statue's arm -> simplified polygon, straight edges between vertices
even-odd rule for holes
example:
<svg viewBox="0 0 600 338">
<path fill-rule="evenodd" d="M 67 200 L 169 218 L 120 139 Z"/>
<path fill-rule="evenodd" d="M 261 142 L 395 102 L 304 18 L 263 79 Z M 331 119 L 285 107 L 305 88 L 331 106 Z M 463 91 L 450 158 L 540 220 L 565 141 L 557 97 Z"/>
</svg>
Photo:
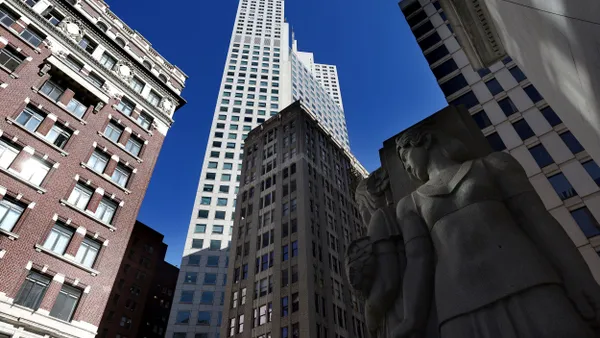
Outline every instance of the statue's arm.
<svg viewBox="0 0 600 338">
<path fill-rule="evenodd" d="M 406 256 L 406 269 L 404 273 L 402 286 L 403 290 L 404 319 L 394 330 L 394 338 L 408 337 L 425 326 L 429 318 L 431 300 L 434 290 L 433 286 L 434 274 L 434 253 L 429 232 L 426 226 L 420 217 L 412 208 L 412 199 L 408 200 L 401 200 L 398 204 L 396 212 L 398 221 L 404 240 Z"/>
<path fill-rule="evenodd" d="M 572 241 L 558 222 L 546 209 L 542 201 L 531 185 L 523 168 L 511 155 L 503 153 L 493 153 L 486 158 L 486 165 L 494 174 L 497 182 L 504 195 L 505 203 L 518 223 L 539 249 L 549 260 L 561 276 L 569 292 L 571 297 L 579 297 L 573 293 L 586 293 L 585 297 L 591 297 L 600 300 L 600 288 L 593 278 L 588 266 Z M 577 299 L 571 299 L 577 303 Z"/>
</svg>

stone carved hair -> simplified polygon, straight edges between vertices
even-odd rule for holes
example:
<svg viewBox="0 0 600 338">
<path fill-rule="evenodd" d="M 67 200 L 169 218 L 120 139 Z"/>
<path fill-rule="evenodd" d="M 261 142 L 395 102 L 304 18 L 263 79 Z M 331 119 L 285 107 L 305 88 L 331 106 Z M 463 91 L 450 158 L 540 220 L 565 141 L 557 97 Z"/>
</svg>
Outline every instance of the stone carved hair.
<svg viewBox="0 0 600 338">
<path fill-rule="evenodd" d="M 413 127 L 401 134 L 396 140 L 396 152 L 399 154 L 402 148 L 418 147 L 423 145 L 429 135 L 431 138 L 432 145 L 438 145 L 441 149 L 442 153 L 448 158 L 458 162 L 463 162 L 469 160 L 472 156 L 466 146 L 461 141 L 442 132 L 430 124 L 424 123 L 424 124 Z"/>
</svg>

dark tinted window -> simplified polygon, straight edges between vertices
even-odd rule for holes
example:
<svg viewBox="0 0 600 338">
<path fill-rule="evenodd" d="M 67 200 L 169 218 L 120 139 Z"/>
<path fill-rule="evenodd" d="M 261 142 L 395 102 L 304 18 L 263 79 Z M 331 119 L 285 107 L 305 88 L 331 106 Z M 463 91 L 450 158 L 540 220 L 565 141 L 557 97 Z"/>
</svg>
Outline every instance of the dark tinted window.
<svg viewBox="0 0 600 338">
<path fill-rule="evenodd" d="M 533 85 L 531 85 L 526 87 L 525 86 L 524 90 L 531 100 L 535 103 L 539 102 L 539 101 L 543 100 L 543 98 L 536 89 Z"/>
<path fill-rule="evenodd" d="M 540 168 L 543 168 L 555 162 L 542 144 L 540 144 L 528 149 L 533 157 Z"/>
<path fill-rule="evenodd" d="M 512 58 L 510 56 L 508 56 L 506 57 L 501 61 L 505 64 L 506 64 L 512 61 Z"/>
<path fill-rule="evenodd" d="M 596 183 L 598 185 L 600 185 L 600 167 L 592 160 L 583 163 L 583 167 L 585 168 L 588 173 Z"/>
<path fill-rule="evenodd" d="M 555 126 L 562 123 L 561 119 L 557 116 L 555 112 L 549 106 L 541 110 L 542 115 L 544 116 L 551 126 Z"/>
<path fill-rule="evenodd" d="M 555 175 L 548 178 L 548 179 L 559 197 L 563 200 L 573 197 L 577 195 L 577 193 L 570 183 L 562 173 Z"/>
<path fill-rule="evenodd" d="M 414 2 L 402 9 L 403 14 L 406 16 L 408 16 L 420 9 L 421 9 L 421 6 L 419 2 L 417 1 Z"/>
<path fill-rule="evenodd" d="M 477 98 L 472 91 L 469 91 L 456 99 L 450 102 L 450 105 L 454 105 L 457 106 L 463 104 L 464 104 L 467 109 L 469 109 L 478 104 L 479 104 L 479 102 Z"/>
<path fill-rule="evenodd" d="M 508 97 L 504 99 L 497 102 L 507 117 L 517 112 L 518 110 L 510 98 L 508 98 Z"/>
<path fill-rule="evenodd" d="M 407 19 L 408 24 L 412 27 L 424 20 L 427 19 L 427 15 L 424 11 L 420 11 L 409 19 Z"/>
<path fill-rule="evenodd" d="M 526 79 L 526 78 L 525 74 L 521 71 L 519 67 L 514 67 L 510 69 L 510 71 L 511 73 L 518 83 L 519 82 L 520 82 Z"/>
<path fill-rule="evenodd" d="M 499 136 L 496 132 L 491 134 L 486 137 L 491 147 L 494 151 L 501 151 L 505 149 L 506 149 L 506 147 L 500 136 Z"/>
<path fill-rule="evenodd" d="M 533 131 L 525 120 L 526 119 L 522 119 L 512 124 L 518 134 L 521 138 L 523 140 L 525 140 L 536 135 L 534 133 Z"/>
<path fill-rule="evenodd" d="M 472 115 L 473 118 L 475 122 L 476 122 L 480 129 L 483 129 L 491 125 L 493 125 L 492 124 L 489 118 L 483 109 L 482 111 Z"/>
<path fill-rule="evenodd" d="M 478 73 L 480 77 L 482 77 L 486 76 L 486 75 L 491 73 L 491 72 L 488 68 L 485 68 L 477 70 L 477 74 Z"/>
<path fill-rule="evenodd" d="M 413 33 L 417 39 L 421 38 L 424 35 L 434 29 L 434 27 L 431 22 L 427 21 L 421 25 L 413 30 Z"/>
<path fill-rule="evenodd" d="M 582 146 L 575 137 L 570 131 L 560 134 L 561 139 L 562 139 L 570 150 L 575 154 L 576 154 L 584 150 Z"/>
<path fill-rule="evenodd" d="M 499 82 L 495 79 L 491 79 L 485 83 L 492 95 L 494 95 L 494 96 L 502 92 L 504 90 L 503 89 Z"/>
<path fill-rule="evenodd" d="M 433 3 L 433 4 L 436 9 L 436 10 L 440 10 L 441 8 L 441 7 L 438 1 L 434 2 Z"/>
<path fill-rule="evenodd" d="M 453 59 L 449 59 L 432 70 L 434 75 L 437 79 L 440 79 L 446 76 L 459 68 Z"/>
<path fill-rule="evenodd" d="M 459 75 L 447 81 L 442 84 L 440 84 L 440 87 L 443 93 L 447 96 L 448 96 L 468 86 L 468 84 L 466 80 L 462 74 L 459 74 Z"/>
<path fill-rule="evenodd" d="M 430 48 L 437 43 L 441 41 L 441 38 L 437 32 L 435 32 L 419 42 L 418 43 L 421 49 L 424 51 Z"/>
<path fill-rule="evenodd" d="M 578 209 L 571 212 L 572 217 L 573 217 L 580 228 L 588 238 L 593 237 L 600 234 L 600 227 L 596 219 L 591 213 L 588 208 L 584 207 L 579 209 Z"/>
<path fill-rule="evenodd" d="M 425 57 L 429 64 L 433 64 L 445 56 L 449 54 L 449 52 L 445 45 L 442 45 L 425 55 Z"/>
</svg>

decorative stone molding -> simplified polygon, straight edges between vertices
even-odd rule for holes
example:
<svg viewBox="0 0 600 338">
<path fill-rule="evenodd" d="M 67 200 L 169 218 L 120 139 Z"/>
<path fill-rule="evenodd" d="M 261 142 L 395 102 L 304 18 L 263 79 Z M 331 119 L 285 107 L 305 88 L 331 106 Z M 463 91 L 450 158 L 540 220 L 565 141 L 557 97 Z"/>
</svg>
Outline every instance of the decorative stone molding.
<svg viewBox="0 0 600 338">
<path fill-rule="evenodd" d="M 165 98 L 161 100 L 160 106 L 165 113 L 169 115 L 171 115 L 172 109 L 173 109 L 175 105 L 170 98 Z"/>
<path fill-rule="evenodd" d="M 51 70 L 52 67 L 51 66 L 49 63 L 45 63 L 42 67 L 39 72 L 38 71 L 39 76 L 44 76 L 47 72 Z"/>
<path fill-rule="evenodd" d="M 82 29 L 83 25 L 80 21 L 70 17 L 68 17 L 61 21 L 57 27 L 62 33 L 75 42 L 79 42 L 83 37 L 85 33 L 83 27 Z"/>
<path fill-rule="evenodd" d="M 134 73 L 133 71 L 133 67 L 129 61 L 125 60 L 119 60 L 114 68 L 114 70 L 115 74 L 127 83 L 129 83 L 133 77 Z"/>
</svg>

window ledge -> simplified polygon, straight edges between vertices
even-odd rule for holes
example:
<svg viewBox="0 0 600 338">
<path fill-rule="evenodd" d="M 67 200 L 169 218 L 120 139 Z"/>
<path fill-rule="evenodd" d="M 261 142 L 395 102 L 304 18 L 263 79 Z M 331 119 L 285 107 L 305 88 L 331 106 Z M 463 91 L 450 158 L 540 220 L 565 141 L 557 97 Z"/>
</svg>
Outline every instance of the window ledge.
<svg viewBox="0 0 600 338">
<path fill-rule="evenodd" d="M 60 202 L 61 204 L 70 208 L 87 217 L 104 226 L 108 228 L 112 231 L 114 232 L 117 228 L 110 224 L 104 222 L 93 215 L 89 213 L 78 208 L 67 201 L 68 200 L 61 199 Z"/>
<path fill-rule="evenodd" d="M 82 162 L 80 163 L 81 167 L 82 167 L 87 169 L 98 176 L 102 178 L 111 184 L 124 192 L 128 195 L 132 192 L 126 188 L 123 187 L 114 182 L 110 177 L 104 174 L 101 174 L 95 171 L 89 167 L 86 163 Z"/>
<path fill-rule="evenodd" d="M 105 139 L 114 145 L 118 147 L 124 151 L 129 155 L 135 159 L 138 163 L 143 163 L 143 160 L 137 156 L 128 151 L 124 146 L 119 143 L 115 142 L 107 137 L 102 132 L 98 131 L 98 135 Z"/>
<path fill-rule="evenodd" d="M 39 95 L 45 98 L 61 109 L 74 118 L 79 121 L 82 125 L 86 125 L 87 123 L 88 122 L 79 117 L 74 114 L 68 110 L 66 108 L 63 104 L 57 101 L 55 101 L 51 98 L 45 94 L 39 91 L 39 88 L 35 87 L 32 87 L 32 90 Z"/>
<path fill-rule="evenodd" d="M 15 240 L 19 238 L 19 235 L 15 233 L 0 228 L 0 234 L 6 235 L 10 240 Z"/>
<path fill-rule="evenodd" d="M 44 138 L 44 137 L 37 133 L 32 132 L 24 127 L 18 123 L 13 119 L 9 117 L 6 117 L 6 121 L 10 124 L 12 124 L 33 136 L 45 143 L 49 146 L 61 153 L 62 156 L 68 156 L 69 154 L 62 149 L 51 143 Z"/>
<path fill-rule="evenodd" d="M 6 169 L 0 167 L 0 172 L 2 172 L 25 184 L 36 190 L 39 194 L 44 194 L 48 191 L 47 190 L 26 180 L 22 178 L 16 174 Z"/>
<path fill-rule="evenodd" d="M 38 244 L 35 245 L 35 250 L 39 252 L 43 252 L 66 262 L 83 270 L 90 273 L 93 276 L 97 276 L 100 272 L 96 270 L 85 266 L 71 259 L 65 257 L 45 248 L 42 246 Z"/>
<path fill-rule="evenodd" d="M 145 131 L 150 135 L 152 135 L 152 131 L 144 127 L 136 120 L 129 115 L 127 115 L 118 110 L 116 105 L 112 105 L 112 107 L 115 111 L 119 112 L 122 116 L 124 116 L 131 121 L 141 128 L 141 129 Z"/>
<path fill-rule="evenodd" d="M 21 36 L 17 31 L 12 28 L 2 24 L 2 25 L 5 29 L 11 33 L 23 42 L 33 49 L 35 53 L 40 54 L 41 54 L 40 48 L 35 46 L 28 41 L 21 37 Z"/>
</svg>

